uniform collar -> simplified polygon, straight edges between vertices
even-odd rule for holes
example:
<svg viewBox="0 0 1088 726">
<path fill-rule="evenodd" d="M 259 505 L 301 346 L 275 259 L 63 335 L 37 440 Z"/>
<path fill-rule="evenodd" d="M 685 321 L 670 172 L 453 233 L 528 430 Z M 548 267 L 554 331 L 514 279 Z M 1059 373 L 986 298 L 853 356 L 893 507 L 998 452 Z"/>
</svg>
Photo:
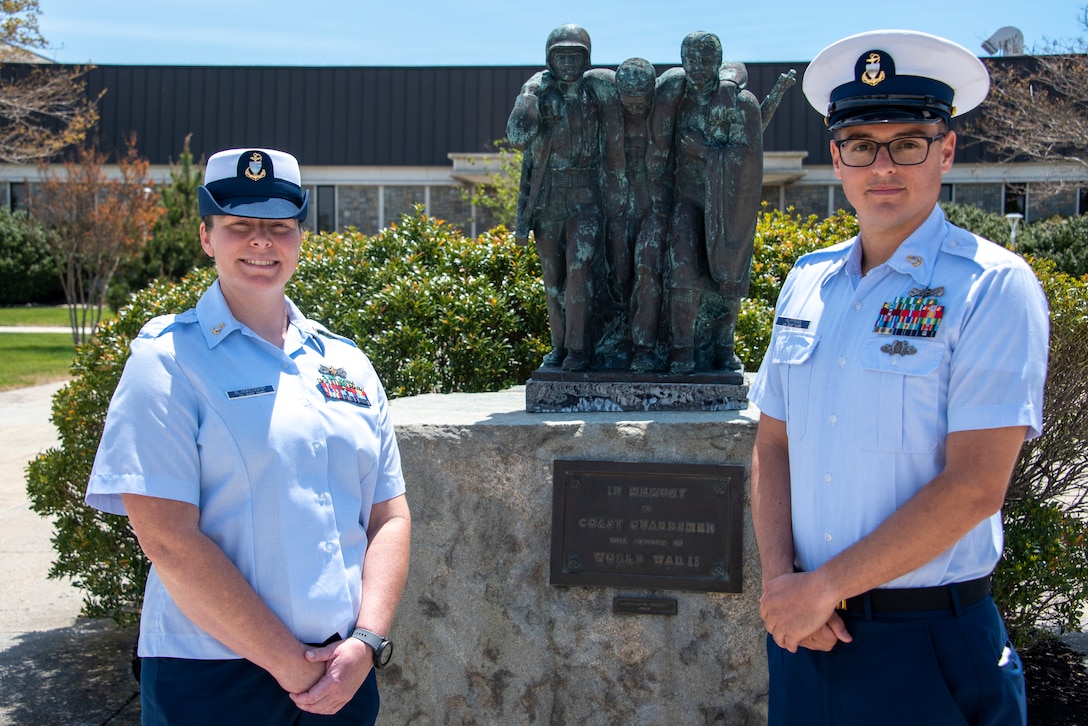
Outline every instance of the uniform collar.
<svg viewBox="0 0 1088 726">
<path fill-rule="evenodd" d="M 232 314 L 222 292 L 218 278 L 202 295 L 196 306 L 197 320 L 209 348 L 214 348 L 232 333 L 245 327 Z M 309 343 L 319 350 L 323 350 L 323 345 L 312 322 L 304 316 L 296 305 L 290 299 L 285 297 L 285 303 L 289 325 L 297 329 L 302 339 L 300 343 Z"/>
<path fill-rule="evenodd" d="M 934 209 L 924 222 L 910 235 L 901 244 L 889 260 L 883 264 L 901 274 L 911 276 L 920 283 L 926 284 L 931 277 L 938 253 L 949 235 L 949 226 L 939 205 L 935 205 Z M 834 275 L 845 274 L 856 281 L 862 277 L 861 269 L 862 255 L 861 237 L 857 236 L 847 243 L 830 274 L 824 279 L 823 284 L 828 284 Z"/>
<path fill-rule="evenodd" d="M 197 320 L 209 348 L 214 348 L 232 333 L 242 327 L 240 322 L 235 319 L 226 302 L 222 292 L 219 280 L 217 278 L 201 297 L 196 306 Z"/>
<path fill-rule="evenodd" d="M 901 274 L 910 276 L 923 285 L 928 283 L 932 276 L 939 252 L 948 234 L 945 217 L 939 205 L 935 205 L 933 211 L 917 229 L 903 241 L 885 264 L 892 269 Z"/>
<path fill-rule="evenodd" d="M 288 316 L 289 326 L 298 330 L 301 337 L 300 343 L 310 345 L 323 355 L 324 353 L 324 343 L 318 333 L 317 327 L 315 323 L 304 316 L 303 314 L 290 298 L 285 298 L 285 302 Z"/>
</svg>

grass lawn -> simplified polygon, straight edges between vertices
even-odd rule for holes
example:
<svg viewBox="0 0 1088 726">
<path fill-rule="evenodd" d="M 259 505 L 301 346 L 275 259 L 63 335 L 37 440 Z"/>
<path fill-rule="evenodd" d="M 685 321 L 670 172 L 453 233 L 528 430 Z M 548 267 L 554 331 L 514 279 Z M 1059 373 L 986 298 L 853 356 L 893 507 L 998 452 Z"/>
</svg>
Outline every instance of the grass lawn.
<svg viewBox="0 0 1088 726">
<path fill-rule="evenodd" d="M 0 391 L 32 386 L 70 378 L 69 369 L 75 355 L 75 348 L 70 334 L 52 333 L 0 333 Z"/>
<path fill-rule="evenodd" d="M 15 307 L 0 307 L 0 326 L 54 326 L 69 327 L 69 312 L 67 306 L 17 306 Z M 103 313 L 103 319 L 111 319 L 116 316 L 107 308 Z"/>
</svg>

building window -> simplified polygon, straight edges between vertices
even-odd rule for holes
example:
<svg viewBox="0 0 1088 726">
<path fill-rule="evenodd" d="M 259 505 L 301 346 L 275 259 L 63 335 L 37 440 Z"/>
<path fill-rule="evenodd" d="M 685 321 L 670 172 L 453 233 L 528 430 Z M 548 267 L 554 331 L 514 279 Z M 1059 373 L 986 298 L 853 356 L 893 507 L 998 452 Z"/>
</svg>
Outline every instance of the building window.
<svg viewBox="0 0 1088 726">
<path fill-rule="evenodd" d="M 1080 187 L 1078 190 L 1078 206 L 1077 213 L 1080 215 L 1088 214 L 1088 187 Z"/>
<path fill-rule="evenodd" d="M 315 212 L 316 230 L 319 233 L 335 231 L 336 227 L 336 187 L 331 185 L 323 185 L 316 188 L 316 208 Z"/>
<path fill-rule="evenodd" d="M 1014 213 L 1018 213 L 1026 217 L 1027 207 L 1027 194 L 1026 185 L 1005 185 L 1004 194 L 1004 203 L 1003 214 L 1007 215 Z"/>
<path fill-rule="evenodd" d="M 939 201 L 942 202 L 951 204 L 955 202 L 954 193 L 954 186 L 951 184 L 941 184 L 940 190 Z"/>
<path fill-rule="evenodd" d="M 10 185 L 10 209 L 13 211 L 24 211 L 28 210 L 28 185 L 23 182 L 12 182 Z"/>
</svg>

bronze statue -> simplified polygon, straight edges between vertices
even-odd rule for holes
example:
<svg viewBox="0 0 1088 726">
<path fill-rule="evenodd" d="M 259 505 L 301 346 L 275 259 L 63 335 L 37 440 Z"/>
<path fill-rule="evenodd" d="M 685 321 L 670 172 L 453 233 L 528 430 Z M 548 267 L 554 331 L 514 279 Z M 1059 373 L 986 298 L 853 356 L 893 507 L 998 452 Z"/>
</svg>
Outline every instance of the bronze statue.
<svg viewBox="0 0 1088 726">
<path fill-rule="evenodd" d="M 734 350 L 734 330 L 741 299 L 748 294 L 750 265 L 761 195 L 763 154 L 762 135 L 786 89 L 794 82 L 793 71 L 782 76 L 762 105 L 748 89 L 744 64 L 724 61 L 717 35 L 696 31 L 685 38 L 681 47 L 682 68 L 670 69 L 659 76 L 647 60 L 631 57 L 613 71 L 590 68 L 590 39 L 584 28 L 569 24 L 553 30 L 546 43 L 547 69 L 534 75 L 524 85 L 509 118 L 507 132 L 512 145 L 525 150 L 515 236 L 523 243 L 533 231 L 543 270 L 552 346 L 542 365 L 579 373 L 589 368 L 646 372 L 666 370 L 673 375 L 718 371 L 738 381 L 742 365 Z"/>
<path fill-rule="evenodd" d="M 590 61 L 591 44 L 588 33 L 577 25 L 564 25 L 552 31 L 546 42 L 547 69 L 528 79 L 516 101 L 506 128 L 511 144 L 525 151 L 516 227 L 518 241 L 525 241 L 532 230 L 542 267 L 553 350 L 544 359 L 543 366 L 561 365 L 567 371 L 585 371 L 590 361 L 592 337 L 590 327 L 594 290 L 593 271 L 609 213 L 617 216 L 625 205 L 626 197 L 619 103 L 614 86 L 602 77 L 586 74 Z"/>
<path fill-rule="evenodd" d="M 700 370 L 738 371 L 742 367 L 734 351 L 733 333 L 741 298 L 747 294 L 750 262 L 761 192 L 763 150 L 761 105 L 746 87 L 747 73 L 742 63 L 723 64 L 721 46 L 716 34 L 696 31 L 685 38 L 681 47 L 682 69 L 668 70 L 660 80 L 658 113 L 662 124 L 671 124 L 675 162 L 675 185 L 667 254 L 668 281 L 669 373 L 685 374 Z"/>
<path fill-rule="evenodd" d="M 615 81 L 623 110 L 624 142 L 628 198 L 626 223 L 617 235 L 624 249 L 628 250 L 621 299 L 628 300 L 630 341 L 633 347 L 630 369 L 641 372 L 656 370 L 659 366 L 656 351 L 662 301 L 663 252 L 668 230 L 673 181 L 671 138 L 667 136 L 668 128 L 655 121 L 657 79 L 654 67 L 645 59 L 633 58 L 622 62 L 615 72 Z"/>
</svg>

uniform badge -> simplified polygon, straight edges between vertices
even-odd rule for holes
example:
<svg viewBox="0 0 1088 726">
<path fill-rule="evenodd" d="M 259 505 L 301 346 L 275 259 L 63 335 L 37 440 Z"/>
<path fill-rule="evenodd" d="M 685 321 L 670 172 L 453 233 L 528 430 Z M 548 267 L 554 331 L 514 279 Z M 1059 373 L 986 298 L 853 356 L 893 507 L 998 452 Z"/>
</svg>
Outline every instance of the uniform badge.
<svg viewBox="0 0 1088 726">
<path fill-rule="evenodd" d="M 939 305 L 935 297 L 899 297 L 892 301 L 884 303 L 873 330 L 876 334 L 931 338 L 935 336 L 943 315 L 943 306 Z"/>
<path fill-rule="evenodd" d="M 906 257 L 907 262 L 912 265 L 911 266 L 916 268 L 921 266 L 924 262 L 923 258 L 918 256 L 910 255 Z"/>
<path fill-rule="evenodd" d="M 215 335 L 220 335 L 225 326 L 225 323 L 221 323 L 212 327 L 211 332 Z"/>
<path fill-rule="evenodd" d="M 916 353 L 917 349 L 905 341 L 897 340 L 892 343 L 885 345 L 880 348 L 881 351 L 890 355 L 912 355 Z"/>
<path fill-rule="evenodd" d="M 942 286 L 935 288 L 912 288 L 908 294 L 912 297 L 938 297 L 944 295 L 946 289 Z"/>
<path fill-rule="evenodd" d="M 346 377 L 346 369 L 322 365 L 319 368 L 320 378 L 318 382 L 318 386 L 327 400 L 341 400 L 365 407 L 370 407 L 371 405 L 366 392 Z"/>
<path fill-rule="evenodd" d="M 872 86 L 876 86 L 885 80 L 886 74 L 881 68 L 881 57 L 879 53 L 871 52 L 866 60 L 865 71 L 863 72 L 860 80 L 867 85 Z"/>
<path fill-rule="evenodd" d="M 263 167 L 263 155 L 258 152 L 253 152 L 250 158 L 248 166 L 244 173 L 247 178 L 254 181 L 258 181 L 264 178 L 267 172 Z"/>
</svg>

